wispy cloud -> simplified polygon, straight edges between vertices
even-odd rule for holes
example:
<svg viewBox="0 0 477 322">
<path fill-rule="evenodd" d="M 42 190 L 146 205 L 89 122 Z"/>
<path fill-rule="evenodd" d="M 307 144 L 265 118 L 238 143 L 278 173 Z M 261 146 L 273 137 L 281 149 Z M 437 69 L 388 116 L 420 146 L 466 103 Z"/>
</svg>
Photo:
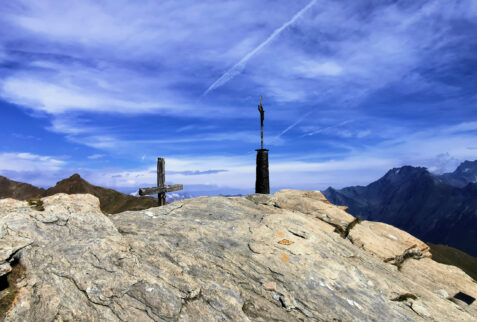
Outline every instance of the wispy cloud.
<svg viewBox="0 0 477 322">
<path fill-rule="evenodd" d="M 17 171 L 25 170 L 36 171 L 40 172 L 41 170 L 52 171 L 57 170 L 63 167 L 67 163 L 64 161 L 51 156 L 38 155 L 30 153 L 24 152 L 13 153 L 9 152 L 10 153 L 0 153 L 0 170 Z"/>
<path fill-rule="evenodd" d="M 150 1 L 139 3 L 130 0 L 102 1 L 85 0 L 62 3 L 52 0 L 35 1 L 13 0 L 3 6 L 0 18 L 0 128 L 3 171 L 21 178 L 52 182 L 76 171 L 83 173 L 95 184 L 124 187 L 155 181 L 154 160 L 158 155 L 168 159 L 168 180 L 184 184 L 247 189 L 253 188 L 254 168 L 254 148 L 260 143 L 256 99 L 261 94 L 266 98 L 265 144 L 270 145 L 271 183 L 273 187 L 321 188 L 325 185 L 337 186 L 367 182 L 382 175 L 388 168 L 405 164 L 422 165 L 440 169 L 473 156 L 477 133 L 473 118 L 477 100 L 475 92 L 477 60 L 476 55 L 477 6 L 474 0 L 461 0 L 450 5 L 436 0 L 396 1 L 389 2 L 312 0 L 286 1 L 232 1 L 212 0 Z M 66 163 L 56 165 L 54 160 L 65 162 L 58 153 L 73 155 Z M 27 136 L 41 139 L 42 147 L 26 141 Z M 18 148 L 41 159 L 28 160 L 29 155 L 18 155 Z M 107 161 L 110 169 L 94 169 Z M 39 177 L 39 169 L 50 174 Z M 102 159 L 87 156 L 108 155 Z M 227 171 L 211 173 L 212 168 Z M 233 79 L 233 86 L 222 86 Z"/>
<path fill-rule="evenodd" d="M 278 28 L 266 39 L 245 56 L 238 62 L 228 70 L 219 78 L 213 83 L 209 87 L 203 94 L 203 96 L 207 95 L 211 91 L 225 84 L 239 74 L 240 74 L 245 67 L 246 63 L 255 55 L 272 41 L 284 30 L 291 25 L 305 13 L 315 4 L 317 0 L 312 0 L 304 7 L 293 16 L 293 17 Z"/>
<path fill-rule="evenodd" d="M 45 186 L 53 184 L 58 178 L 57 174 L 63 171 L 63 170 L 68 164 L 67 162 L 56 157 L 43 155 L 39 155 L 26 152 L 8 152 L 6 153 L 0 153 L 0 174 L 10 179 L 41 186 Z"/>
<path fill-rule="evenodd" d="M 103 154 L 92 154 L 94 155 L 90 155 L 89 154 L 88 159 L 92 160 L 95 160 L 100 159 L 105 157 L 105 155 Z"/>
<path fill-rule="evenodd" d="M 191 175 L 201 175 L 214 174 L 223 172 L 227 172 L 229 170 L 222 170 L 218 169 L 220 170 L 209 170 L 201 171 L 197 170 L 179 171 L 170 171 L 167 173 L 171 174 L 176 175 L 174 174 L 190 176 Z"/>
<path fill-rule="evenodd" d="M 286 128 L 278 135 L 272 139 L 272 142 L 274 142 L 280 138 L 283 135 L 295 127 L 308 117 L 313 111 L 313 108 L 312 110 L 308 112 L 301 117 L 292 124 Z"/>
<path fill-rule="evenodd" d="M 98 149 L 110 150 L 114 150 L 119 146 L 130 149 L 134 146 L 143 146 L 150 145 L 165 146 L 174 145 L 179 146 L 184 144 L 206 142 L 210 143 L 215 142 L 242 142 L 253 143 L 257 142 L 257 135 L 249 132 L 226 132 L 224 133 L 205 133 L 207 134 L 178 138 L 170 138 L 158 139 L 154 138 L 142 139 L 135 139 L 125 138 L 109 135 L 100 135 L 70 136 L 67 138 L 71 141 Z"/>
</svg>

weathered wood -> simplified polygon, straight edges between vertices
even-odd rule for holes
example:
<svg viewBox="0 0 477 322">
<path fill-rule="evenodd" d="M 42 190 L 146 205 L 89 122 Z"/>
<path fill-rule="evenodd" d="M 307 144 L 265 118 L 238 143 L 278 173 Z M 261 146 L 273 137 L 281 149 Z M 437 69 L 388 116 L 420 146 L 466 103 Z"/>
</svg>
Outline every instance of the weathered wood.
<svg viewBox="0 0 477 322">
<path fill-rule="evenodd" d="M 143 196 L 148 195 L 158 194 L 158 206 L 162 206 L 166 204 L 166 192 L 169 192 L 183 190 L 183 184 L 170 185 L 166 186 L 165 183 L 165 160 L 162 158 L 157 158 L 157 187 L 145 188 L 139 188 L 139 195 Z"/>
<path fill-rule="evenodd" d="M 162 158 L 158 158 L 157 163 L 157 187 L 162 188 L 160 187 L 165 187 L 165 160 Z M 166 196 L 165 192 L 158 192 L 158 206 L 162 206 L 166 204 Z"/>
<path fill-rule="evenodd" d="M 183 185 L 181 184 L 176 184 L 174 185 L 169 185 L 162 187 L 141 188 L 139 190 L 139 195 L 143 196 L 147 195 L 158 194 L 165 194 L 166 192 L 170 192 L 183 190 Z"/>
</svg>

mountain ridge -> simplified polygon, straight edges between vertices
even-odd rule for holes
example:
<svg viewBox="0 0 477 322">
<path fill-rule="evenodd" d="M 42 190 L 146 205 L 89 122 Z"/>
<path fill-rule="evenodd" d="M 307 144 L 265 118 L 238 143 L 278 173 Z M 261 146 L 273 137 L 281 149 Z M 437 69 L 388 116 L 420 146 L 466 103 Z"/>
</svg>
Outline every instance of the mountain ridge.
<svg viewBox="0 0 477 322">
<path fill-rule="evenodd" d="M 157 206 L 157 199 L 150 197 L 134 197 L 111 189 L 93 185 L 86 181 L 78 173 L 57 182 L 56 185 L 47 189 L 38 188 L 29 184 L 17 182 L 4 177 L 0 176 L 0 198 L 11 198 L 21 200 L 50 196 L 58 193 L 77 194 L 89 193 L 99 198 L 101 209 L 105 214 L 112 214 L 122 212 L 128 210 L 141 210 Z"/>
<path fill-rule="evenodd" d="M 477 202 L 475 197 L 477 193 L 477 184 L 469 179 L 465 180 L 461 178 L 462 173 L 468 173 L 474 175 L 473 169 L 477 170 L 477 161 L 465 161 L 454 172 L 442 175 L 436 175 L 429 172 L 426 168 L 420 167 L 405 166 L 389 170 L 383 177 L 365 186 L 353 186 L 340 189 L 329 188 L 322 192 L 333 203 L 348 206 L 351 214 L 370 220 L 382 221 L 409 232 L 422 240 L 437 244 L 445 244 L 461 250 L 473 256 L 477 256 Z"/>
<path fill-rule="evenodd" d="M 45 192 L 45 189 L 39 188 L 27 183 L 20 182 L 12 180 L 0 175 L 0 199 L 5 198 L 24 199 L 35 198 L 43 196 Z"/>
</svg>

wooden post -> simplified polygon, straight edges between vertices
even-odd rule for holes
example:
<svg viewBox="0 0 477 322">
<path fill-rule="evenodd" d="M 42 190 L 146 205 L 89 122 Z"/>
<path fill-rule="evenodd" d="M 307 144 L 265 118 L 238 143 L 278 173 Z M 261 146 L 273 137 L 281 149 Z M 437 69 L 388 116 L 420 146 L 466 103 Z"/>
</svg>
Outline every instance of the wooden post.
<svg viewBox="0 0 477 322">
<path fill-rule="evenodd" d="M 158 158 L 157 163 L 157 187 L 165 187 L 165 160 L 162 158 Z M 166 204 L 166 196 L 165 192 L 161 192 L 159 193 L 158 194 L 158 206 L 162 206 Z"/>
<path fill-rule="evenodd" d="M 158 206 L 162 206 L 166 205 L 166 192 L 178 191 L 183 190 L 183 184 L 178 184 L 166 186 L 165 183 L 165 159 L 161 158 L 157 158 L 157 186 L 148 188 L 139 188 L 139 195 L 142 196 L 149 195 L 158 194 Z"/>
</svg>

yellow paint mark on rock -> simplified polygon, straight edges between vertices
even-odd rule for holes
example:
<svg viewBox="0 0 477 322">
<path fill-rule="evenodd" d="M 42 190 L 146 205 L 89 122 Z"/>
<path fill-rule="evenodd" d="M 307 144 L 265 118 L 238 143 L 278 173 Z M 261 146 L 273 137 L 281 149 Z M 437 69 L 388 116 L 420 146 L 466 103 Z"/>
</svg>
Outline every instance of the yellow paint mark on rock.
<svg viewBox="0 0 477 322">
<path fill-rule="evenodd" d="M 285 239 L 283 239 L 278 242 L 278 243 L 282 245 L 290 245 L 294 243 L 295 242 Z"/>
<path fill-rule="evenodd" d="M 282 253 L 281 259 L 286 262 L 289 261 L 289 258 L 286 253 Z"/>
<path fill-rule="evenodd" d="M 279 238 L 283 238 L 284 236 L 283 232 L 278 232 L 277 235 Z"/>
</svg>

